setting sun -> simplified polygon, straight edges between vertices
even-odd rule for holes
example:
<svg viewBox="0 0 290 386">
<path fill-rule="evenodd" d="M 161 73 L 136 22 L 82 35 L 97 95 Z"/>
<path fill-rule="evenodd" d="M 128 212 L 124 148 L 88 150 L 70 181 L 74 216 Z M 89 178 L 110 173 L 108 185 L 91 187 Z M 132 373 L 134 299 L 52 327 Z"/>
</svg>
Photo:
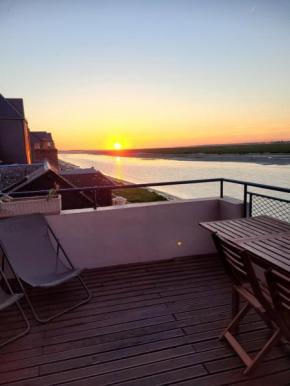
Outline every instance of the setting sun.
<svg viewBox="0 0 290 386">
<path fill-rule="evenodd" d="M 123 147 L 122 146 L 120 143 L 116 142 L 117 143 L 113 143 L 115 144 L 113 145 L 115 150 L 119 150 Z"/>
</svg>

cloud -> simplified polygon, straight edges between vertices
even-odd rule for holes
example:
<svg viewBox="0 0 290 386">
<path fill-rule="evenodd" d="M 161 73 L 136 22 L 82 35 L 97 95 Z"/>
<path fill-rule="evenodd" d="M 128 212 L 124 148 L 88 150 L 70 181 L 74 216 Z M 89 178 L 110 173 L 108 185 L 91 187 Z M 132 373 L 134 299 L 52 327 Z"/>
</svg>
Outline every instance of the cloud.
<svg viewBox="0 0 290 386">
<path fill-rule="evenodd" d="M 250 12 L 253 13 L 255 10 L 257 6 L 257 4 L 256 4 L 251 8 Z"/>
</svg>

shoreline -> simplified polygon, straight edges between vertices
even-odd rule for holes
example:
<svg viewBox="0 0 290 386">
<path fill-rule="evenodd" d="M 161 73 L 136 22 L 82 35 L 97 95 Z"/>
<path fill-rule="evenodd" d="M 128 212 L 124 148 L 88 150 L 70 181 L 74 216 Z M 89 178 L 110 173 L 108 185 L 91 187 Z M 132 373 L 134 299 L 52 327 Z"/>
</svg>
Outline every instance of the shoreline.
<svg viewBox="0 0 290 386">
<path fill-rule="evenodd" d="M 154 192 L 164 197 L 169 201 L 176 200 L 181 200 L 181 198 L 163 192 L 157 189 L 152 188 L 148 187 L 149 188 L 141 188 L 139 189 L 144 189 L 149 191 Z M 126 184 L 134 184 L 132 185 L 136 184 L 129 181 L 118 179 L 117 178 L 106 175 L 106 176 L 114 182 L 115 181 Z"/>
<path fill-rule="evenodd" d="M 160 191 L 156 189 L 150 188 L 141 188 L 150 192 L 153 192 L 158 194 L 164 197 L 168 201 L 176 200 L 180 200 L 181 199 L 177 197 Z M 61 159 L 59 159 L 59 164 L 62 169 L 63 170 L 80 169 L 80 167 L 79 166 L 63 160 Z M 123 180 L 107 175 L 104 175 L 108 178 L 114 182 L 119 182 L 122 184 L 127 184 L 134 185 L 134 183 L 129 181 Z"/>
</svg>

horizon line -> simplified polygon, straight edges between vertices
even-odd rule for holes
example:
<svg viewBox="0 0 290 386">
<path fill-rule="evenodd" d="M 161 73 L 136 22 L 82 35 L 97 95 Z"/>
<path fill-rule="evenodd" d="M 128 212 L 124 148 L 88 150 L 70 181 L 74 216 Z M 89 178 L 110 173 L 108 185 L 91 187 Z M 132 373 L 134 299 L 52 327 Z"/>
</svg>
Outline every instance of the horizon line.
<svg viewBox="0 0 290 386">
<path fill-rule="evenodd" d="M 113 149 L 77 149 L 61 150 L 60 148 L 59 152 L 64 151 L 64 152 L 71 151 L 111 151 L 118 152 L 129 151 L 148 150 L 155 149 L 153 150 L 163 149 L 167 149 L 188 148 L 198 148 L 205 147 L 226 146 L 236 146 L 241 145 L 239 146 L 256 145 L 266 145 L 277 144 L 277 145 L 285 143 L 290 143 L 290 139 L 286 140 L 279 140 L 267 142 L 266 141 L 250 142 L 227 143 L 206 144 L 200 145 L 181 146 L 169 147 L 161 147 L 139 148 L 133 148 L 117 149 L 119 150 Z"/>
</svg>

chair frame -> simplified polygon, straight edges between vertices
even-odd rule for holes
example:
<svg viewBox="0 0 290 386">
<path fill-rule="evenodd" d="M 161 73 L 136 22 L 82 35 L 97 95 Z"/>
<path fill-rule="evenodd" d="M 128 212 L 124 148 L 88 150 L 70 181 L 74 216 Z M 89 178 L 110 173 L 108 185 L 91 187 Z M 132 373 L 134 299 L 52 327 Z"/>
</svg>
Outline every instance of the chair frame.
<svg viewBox="0 0 290 386">
<path fill-rule="evenodd" d="M 277 325 L 280 329 L 283 336 L 290 342 L 290 319 L 289 321 L 289 326 L 284 322 L 283 314 L 286 308 L 290 318 L 290 295 L 289 290 L 286 286 L 290 287 L 290 276 L 277 270 L 270 267 L 265 273 L 271 296 L 274 308 L 276 312 L 275 315 L 276 319 L 275 321 Z"/>
<path fill-rule="evenodd" d="M 227 240 L 214 233 L 212 236 L 217 249 L 226 271 L 232 282 L 232 319 L 229 325 L 222 333 L 219 338 L 220 340 L 225 338 L 236 352 L 247 367 L 243 374 L 249 374 L 253 372 L 259 364 L 267 355 L 275 344 L 279 342 L 281 338 L 281 334 L 280 330 L 275 323 L 275 311 L 263 295 L 257 278 L 249 256 L 246 250 L 241 249 Z M 273 330 L 273 334 L 264 346 L 255 357 L 254 360 L 250 357 L 233 335 L 233 333 L 236 329 L 241 321 L 247 314 L 252 307 L 255 310 L 264 322 Z M 234 253 L 240 257 L 242 266 L 241 268 L 253 291 L 254 296 L 244 287 L 241 281 L 233 274 L 231 266 L 224 252 L 222 243 L 226 244 Z M 239 299 L 240 295 L 247 301 L 246 305 L 239 311 Z"/>
<path fill-rule="evenodd" d="M 0 348 L 1 348 L 10 343 L 27 334 L 30 330 L 30 324 L 22 309 L 22 308 L 19 303 L 17 299 L 14 303 L 9 306 L 11 306 L 15 303 L 26 325 L 26 329 L 22 332 L 15 336 L 5 341 L 0 344 Z M 14 293 L 6 277 L 2 268 L 0 266 L 0 274 L 2 279 L 6 285 L 11 295 L 14 295 Z M 3 259 L 4 261 L 4 256 Z"/>
<path fill-rule="evenodd" d="M 11 270 L 17 281 L 20 286 L 24 296 L 27 301 L 32 312 L 37 321 L 41 323 L 45 323 L 50 321 L 66 313 L 71 311 L 80 306 L 90 301 L 91 297 L 91 293 L 84 282 L 80 275 L 76 276 L 87 294 L 87 298 L 83 300 L 75 305 L 64 310 L 50 317 L 46 318 L 40 318 L 37 313 L 32 303 L 29 298 L 28 294 L 28 290 L 24 287 L 22 279 L 18 276 L 15 270 L 9 260 L 8 255 L 4 245 L 0 239 L 0 245 L 2 249 L 3 253 L 3 258 L 5 258 Z M 61 250 L 64 256 L 72 269 L 76 269 L 75 268 L 72 263 L 57 237 L 49 225 L 47 223 L 47 227 L 57 244 L 56 250 L 57 262 L 59 258 L 59 251 Z"/>
</svg>

